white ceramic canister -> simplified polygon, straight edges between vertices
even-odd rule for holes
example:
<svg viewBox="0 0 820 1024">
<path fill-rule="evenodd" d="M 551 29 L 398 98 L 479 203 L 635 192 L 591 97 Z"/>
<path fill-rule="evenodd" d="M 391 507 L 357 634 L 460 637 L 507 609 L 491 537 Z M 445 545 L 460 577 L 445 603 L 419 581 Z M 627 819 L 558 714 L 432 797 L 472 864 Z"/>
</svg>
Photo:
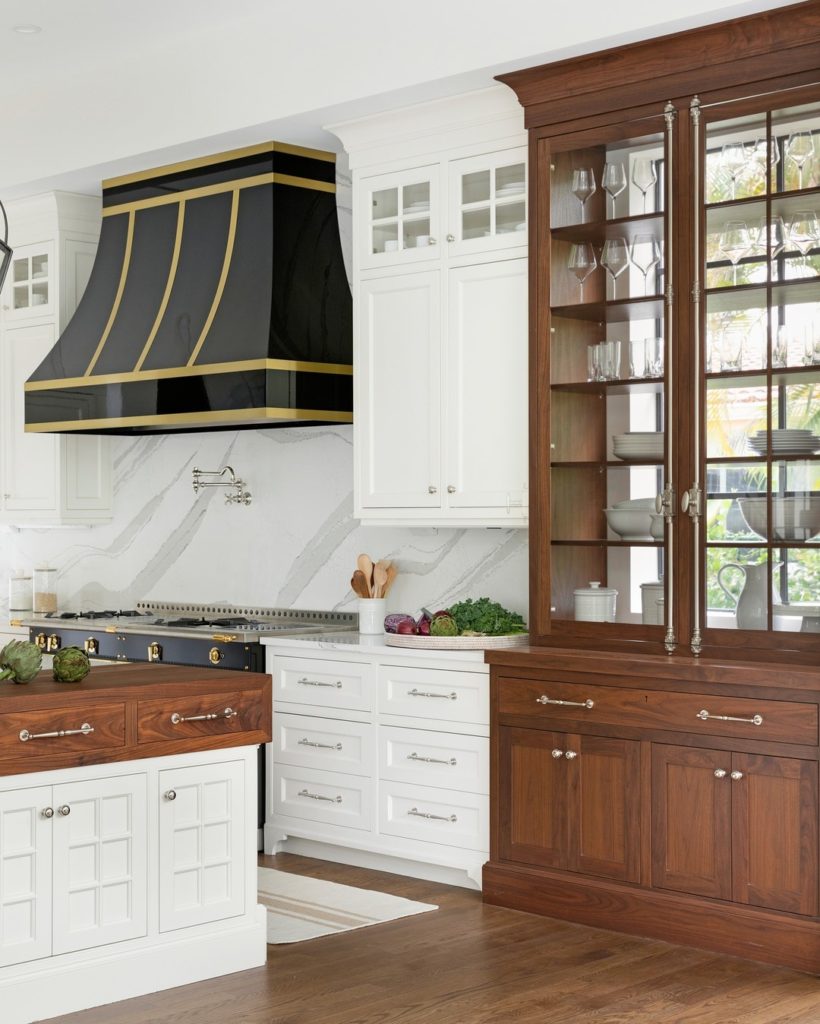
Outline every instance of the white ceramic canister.
<svg viewBox="0 0 820 1024">
<path fill-rule="evenodd" d="M 578 588 L 574 592 L 575 619 L 584 621 L 607 622 L 615 622 L 617 589 L 602 587 L 600 581 L 591 581 L 588 588 Z"/>
<path fill-rule="evenodd" d="M 358 630 L 361 635 L 381 635 L 384 631 L 384 621 L 386 613 L 386 598 L 359 598 L 358 605 Z"/>
<path fill-rule="evenodd" d="M 663 579 L 657 581 L 640 584 L 642 609 L 642 623 L 647 624 L 663 624 L 663 610 L 664 588 Z"/>
<path fill-rule="evenodd" d="M 28 574 L 21 570 L 13 569 L 9 581 L 9 613 L 32 612 L 32 578 L 30 573 Z"/>
</svg>

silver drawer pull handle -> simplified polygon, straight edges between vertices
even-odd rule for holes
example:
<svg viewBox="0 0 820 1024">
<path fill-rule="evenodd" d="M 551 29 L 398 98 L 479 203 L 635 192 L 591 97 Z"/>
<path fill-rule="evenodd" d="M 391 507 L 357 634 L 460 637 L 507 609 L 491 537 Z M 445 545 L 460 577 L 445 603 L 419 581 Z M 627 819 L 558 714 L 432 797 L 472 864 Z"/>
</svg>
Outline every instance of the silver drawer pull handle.
<svg viewBox="0 0 820 1024">
<path fill-rule="evenodd" d="M 304 745 L 316 748 L 340 751 L 342 750 L 342 744 L 339 742 L 335 744 L 326 744 L 310 740 L 306 738 L 298 740 L 298 745 Z"/>
<path fill-rule="evenodd" d="M 445 699 L 456 700 L 458 695 L 454 691 L 448 694 L 425 691 L 421 691 L 416 688 L 414 688 L 407 692 L 409 696 L 418 697 L 440 698 Z"/>
<path fill-rule="evenodd" d="M 178 713 L 173 713 L 170 720 L 174 725 L 186 722 L 203 721 L 211 721 L 219 719 L 229 719 L 237 716 L 239 712 L 227 706 L 221 713 L 213 713 L 194 716 L 182 716 Z"/>
<path fill-rule="evenodd" d="M 304 685 L 337 688 L 342 688 L 342 682 L 339 680 L 335 682 L 328 682 L 311 680 L 304 677 L 296 681 L 300 685 Z"/>
<path fill-rule="evenodd" d="M 594 701 L 589 699 L 579 702 L 555 699 L 551 699 L 545 695 L 536 698 L 536 702 L 545 705 L 567 706 L 574 707 L 583 707 L 591 710 L 594 706 Z"/>
<path fill-rule="evenodd" d="M 696 717 L 704 721 L 713 720 L 751 724 L 757 726 L 763 725 L 764 720 L 762 715 L 756 714 L 750 718 L 746 718 L 722 715 L 710 714 L 709 710 L 703 709 L 697 713 Z"/>
<path fill-rule="evenodd" d="M 298 796 L 323 801 L 341 803 L 342 801 L 342 797 L 338 795 L 335 798 L 312 793 L 305 789 L 304 789 L 298 793 Z"/>
<path fill-rule="evenodd" d="M 438 820 L 453 823 L 457 822 L 457 817 L 454 813 L 448 816 L 437 815 L 430 813 L 421 812 L 415 807 L 407 812 L 408 815 L 413 816 L 417 816 L 425 819 L 434 820 Z"/>
<path fill-rule="evenodd" d="M 23 742 L 36 739 L 49 738 L 59 738 L 76 735 L 88 735 L 95 732 L 94 727 L 87 723 L 83 723 L 79 729 L 62 730 L 38 734 L 33 734 L 25 729 L 21 730 L 19 734 L 19 740 Z"/>
<path fill-rule="evenodd" d="M 421 756 L 414 752 L 406 756 L 408 760 L 436 764 L 455 766 L 458 764 L 455 756 L 448 759 L 440 759 Z"/>
</svg>

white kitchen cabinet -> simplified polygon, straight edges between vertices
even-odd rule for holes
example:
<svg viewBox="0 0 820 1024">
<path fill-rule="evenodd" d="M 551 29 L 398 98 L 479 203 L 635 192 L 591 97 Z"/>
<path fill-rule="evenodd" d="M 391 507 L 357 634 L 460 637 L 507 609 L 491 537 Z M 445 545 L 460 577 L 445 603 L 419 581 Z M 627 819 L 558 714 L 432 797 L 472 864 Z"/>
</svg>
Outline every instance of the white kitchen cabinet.
<svg viewBox="0 0 820 1024">
<path fill-rule="evenodd" d="M 273 675 L 274 738 L 267 751 L 268 791 L 264 850 L 301 853 L 479 887 L 481 868 L 488 855 L 489 775 L 489 717 L 488 672 L 480 652 L 402 652 L 379 645 L 322 647 L 283 639 L 269 644 L 266 669 Z M 357 679 L 375 683 L 355 692 L 349 681 Z M 296 687 L 299 678 L 320 685 Z"/>
<path fill-rule="evenodd" d="M 76 308 L 90 274 L 99 233 L 99 200 L 57 192 L 8 203 L 10 243 L 14 248 L 13 262 L 0 299 L 0 402 L 2 406 L 2 437 L 0 441 L 0 523 L 18 526 L 81 525 L 109 521 L 112 513 L 112 492 L 110 438 L 99 436 L 77 436 L 24 432 L 25 381 L 50 350 Z"/>
<path fill-rule="evenodd" d="M 51 786 L 30 788 L 0 793 L 0 967 L 50 956 L 51 951 L 52 823 L 42 812 L 51 806 Z"/>
<path fill-rule="evenodd" d="M 332 127 L 347 148 L 353 175 L 354 293 L 354 515 L 372 524 L 450 526 L 526 526 L 528 518 L 527 423 L 528 344 L 526 147 L 521 111 L 507 90 L 499 87 Z"/>
</svg>

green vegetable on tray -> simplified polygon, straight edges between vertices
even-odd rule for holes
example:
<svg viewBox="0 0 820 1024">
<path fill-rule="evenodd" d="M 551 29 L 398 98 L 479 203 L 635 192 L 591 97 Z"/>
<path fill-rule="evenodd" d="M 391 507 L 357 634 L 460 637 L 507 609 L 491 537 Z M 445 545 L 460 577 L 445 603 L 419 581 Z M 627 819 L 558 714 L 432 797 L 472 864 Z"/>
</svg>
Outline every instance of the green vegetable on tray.
<svg viewBox="0 0 820 1024">
<path fill-rule="evenodd" d="M 28 641 L 10 641 L 0 652 L 0 680 L 9 679 L 15 683 L 27 683 L 34 677 L 41 668 L 42 660 L 42 652 L 37 645 Z"/>
<path fill-rule="evenodd" d="M 61 649 L 53 657 L 53 677 L 55 681 L 72 683 L 81 681 L 89 672 L 91 668 L 90 661 L 86 653 L 78 647 L 71 646 Z"/>
<path fill-rule="evenodd" d="M 527 632 L 527 626 L 520 614 L 509 611 L 499 604 L 487 598 L 480 598 L 476 600 L 468 599 L 450 606 L 447 610 L 455 621 L 460 635 L 475 635 L 498 636 L 523 633 Z"/>
</svg>

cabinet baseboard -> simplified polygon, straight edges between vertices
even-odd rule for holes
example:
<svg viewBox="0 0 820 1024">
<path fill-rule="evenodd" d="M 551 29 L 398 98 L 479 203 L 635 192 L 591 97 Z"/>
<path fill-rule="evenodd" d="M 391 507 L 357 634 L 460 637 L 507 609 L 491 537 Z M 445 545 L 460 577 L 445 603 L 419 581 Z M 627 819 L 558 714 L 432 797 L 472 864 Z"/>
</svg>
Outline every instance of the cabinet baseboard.
<svg viewBox="0 0 820 1024">
<path fill-rule="evenodd" d="M 779 965 L 814 974 L 820 973 L 820 921 L 746 906 L 645 889 L 559 872 L 552 872 L 490 861 L 485 865 L 483 875 L 483 899 L 486 903 L 619 932 L 647 937 Z"/>
</svg>

